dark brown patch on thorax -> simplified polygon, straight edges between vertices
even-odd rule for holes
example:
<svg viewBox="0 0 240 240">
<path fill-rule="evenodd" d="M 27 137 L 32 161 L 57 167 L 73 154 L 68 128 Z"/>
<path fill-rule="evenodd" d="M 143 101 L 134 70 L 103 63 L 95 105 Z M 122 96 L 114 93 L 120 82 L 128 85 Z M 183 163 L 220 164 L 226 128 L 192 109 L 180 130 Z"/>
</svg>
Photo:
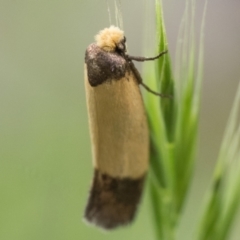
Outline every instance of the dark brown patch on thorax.
<svg viewBox="0 0 240 240">
<path fill-rule="evenodd" d="M 130 223 L 134 218 L 141 195 L 143 187 L 144 181 L 145 176 L 138 179 L 124 178 L 114 178 L 106 174 L 101 173 L 99 170 L 95 170 L 94 175 L 93 185 L 90 194 L 88 203 L 85 212 L 85 217 L 88 221 L 93 223 L 101 227 L 107 229 L 111 229 L 123 225 Z"/>
<path fill-rule="evenodd" d="M 99 47 L 94 43 L 90 45 L 89 45 L 86 51 L 85 56 L 85 62 L 87 66 L 87 68 L 88 80 L 91 86 L 96 86 L 103 83 L 103 82 L 113 80 L 118 80 L 125 76 L 126 72 L 130 69 L 129 64 L 123 56 L 116 52 L 109 52 L 105 51 Z"/>
</svg>

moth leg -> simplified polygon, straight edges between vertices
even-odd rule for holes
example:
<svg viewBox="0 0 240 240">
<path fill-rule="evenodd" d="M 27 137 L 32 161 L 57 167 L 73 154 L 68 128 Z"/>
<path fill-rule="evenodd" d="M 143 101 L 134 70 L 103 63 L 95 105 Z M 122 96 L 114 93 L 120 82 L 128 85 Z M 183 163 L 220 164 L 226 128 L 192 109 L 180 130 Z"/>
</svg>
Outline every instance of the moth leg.
<svg viewBox="0 0 240 240">
<path fill-rule="evenodd" d="M 145 89 L 155 95 L 166 98 L 172 98 L 172 96 L 164 94 L 159 93 L 152 90 L 146 85 L 144 84 L 141 76 L 139 72 L 135 66 L 132 61 L 129 61 L 129 63 L 130 67 L 136 78 L 138 83 L 142 85 Z"/>
<path fill-rule="evenodd" d="M 168 52 L 168 50 L 166 50 L 160 53 L 156 56 L 154 57 L 142 57 L 134 56 L 126 55 L 129 60 L 133 60 L 141 62 L 146 61 L 156 60 L 156 59 L 160 58 L 160 57 Z"/>
</svg>

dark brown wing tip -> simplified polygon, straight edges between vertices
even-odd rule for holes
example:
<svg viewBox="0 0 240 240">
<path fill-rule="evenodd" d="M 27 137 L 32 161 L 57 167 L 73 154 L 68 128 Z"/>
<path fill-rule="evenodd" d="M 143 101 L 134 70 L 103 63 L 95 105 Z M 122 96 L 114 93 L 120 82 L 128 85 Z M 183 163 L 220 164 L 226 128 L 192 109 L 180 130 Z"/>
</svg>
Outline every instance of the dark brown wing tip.
<svg viewBox="0 0 240 240">
<path fill-rule="evenodd" d="M 118 178 L 114 178 L 106 174 L 102 174 L 99 170 L 95 170 L 93 184 L 88 201 L 85 212 L 85 218 L 88 222 L 93 224 L 104 229 L 109 230 L 131 223 L 134 218 L 137 208 L 137 206 L 140 200 L 144 181 L 144 176 L 138 179 L 124 178 L 122 179 Z"/>
</svg>

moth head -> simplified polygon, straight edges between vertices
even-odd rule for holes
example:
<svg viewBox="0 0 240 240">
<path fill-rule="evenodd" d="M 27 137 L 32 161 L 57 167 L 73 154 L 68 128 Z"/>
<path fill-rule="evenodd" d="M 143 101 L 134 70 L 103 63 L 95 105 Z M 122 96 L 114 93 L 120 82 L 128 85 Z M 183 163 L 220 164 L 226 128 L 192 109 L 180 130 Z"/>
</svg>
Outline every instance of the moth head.
<svg viewBox="0 0 240 240">
<path fill-rule="evenodd" d="M 126 44 L 125 46 L 126 39 L 124 35 L 124 32 L 117 27 L 113 26 L 108 27 L 110 28 L 106 28 L 100 31 L 95 37 L 96 42 L 99 47 L 104 50 L 110 52 L 114 52 L 125 53 L 126 51 Z"/>
</svg>

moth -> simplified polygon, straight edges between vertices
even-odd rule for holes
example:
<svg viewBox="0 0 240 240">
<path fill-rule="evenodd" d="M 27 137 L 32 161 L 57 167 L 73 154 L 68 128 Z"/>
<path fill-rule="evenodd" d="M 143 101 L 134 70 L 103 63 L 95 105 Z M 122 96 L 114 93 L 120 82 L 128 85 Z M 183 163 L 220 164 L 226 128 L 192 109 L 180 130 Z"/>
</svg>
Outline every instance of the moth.
<svg viewBox="0 0 240 240">
<path fill-rule="evenodd" d="M 154 58 L 135 57 L 128 55 L 126 51 L 126 38 L 123 31 L 113 25 L 102 30 L 95 38 L 96 42 L 89 45 L 86 50 L 85 57 L 85 85 L 92 149 L 94 172 L 93 182 L 85 212 L 85 219 L 99 227 L 105 229 L 113 229 L 119 226 L 128 224 L 133 220 L 140 200 L 146 174 L 148 169 L 149 151 L 149 135 L 147 121 L 142 98 L 139 86 L 140 84 L 154 94 L 162 96 L 151 90 L 144 84 L 138 71 L 132 61 L 144 61 L 157 59 L 168 51 L 164 51 Z"/>
</svg>

